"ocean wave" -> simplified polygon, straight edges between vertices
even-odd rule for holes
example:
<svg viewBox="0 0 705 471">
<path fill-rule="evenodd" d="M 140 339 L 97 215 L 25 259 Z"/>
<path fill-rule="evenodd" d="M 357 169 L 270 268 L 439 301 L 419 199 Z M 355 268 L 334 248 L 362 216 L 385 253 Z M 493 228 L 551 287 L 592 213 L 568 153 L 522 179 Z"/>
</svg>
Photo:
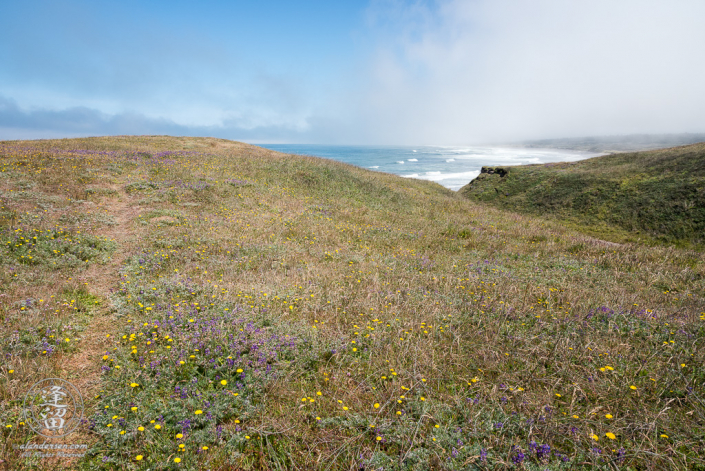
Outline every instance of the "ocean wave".
<svg viewBox="0 0 705 471">
<path fill-rule="evenodd" d="M 449 162 L 453 162 L 456 160 L 453 158 L 449 158 L 451 159 L 447 159 L 444 161 Z"/>
<path fill-rule="evenodd" d="M 372 166 L 368 168 L 372 169 L 376 169 L 380 167 L 378 166 Z"/>
<path fill-rule="evenodd" d="M 408 159 L 409 162 L 416 162 L 419 160 L 417 159 Z"/>
<path fill-rule="evenodd" d="M 400 164 L 404 164 L 404 163 L 403 159 L 402 161 L 397 161 L 396 163 Z"/>
<path fill-rule="evenodd" d="M 437 182 L 445 180 L 461 180 L 466 183 L 477 177 L 480 173 L 479 169 L 473 171 L 457 172 L 453 173 L 431 172 L 427 172 L 422 175 L 417 174 L 401 175 L 406 178 L 415 178 Z"/>
</svg>

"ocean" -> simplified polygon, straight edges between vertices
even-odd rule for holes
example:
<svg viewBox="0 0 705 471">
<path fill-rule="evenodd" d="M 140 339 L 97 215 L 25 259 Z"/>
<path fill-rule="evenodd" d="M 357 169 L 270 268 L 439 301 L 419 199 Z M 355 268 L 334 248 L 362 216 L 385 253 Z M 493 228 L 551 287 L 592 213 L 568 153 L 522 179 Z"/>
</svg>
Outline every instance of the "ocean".
<svg viewBox="0 0 705 471">
<path fill-rule="evenodd" d="M 434 181 L 452 190 L 456 191 L 476 177 L 483 166 L 510 165 L 520 165 L 581 160 L 603 154 L 568 150 L 478 146 L 361 146 L 286 144 L 257 144 L 262 147 L 284 153 L 322 157 L 351 164 L 376 171 L 385 172 L 408 178 L 414 178 Z"/>
</svg>

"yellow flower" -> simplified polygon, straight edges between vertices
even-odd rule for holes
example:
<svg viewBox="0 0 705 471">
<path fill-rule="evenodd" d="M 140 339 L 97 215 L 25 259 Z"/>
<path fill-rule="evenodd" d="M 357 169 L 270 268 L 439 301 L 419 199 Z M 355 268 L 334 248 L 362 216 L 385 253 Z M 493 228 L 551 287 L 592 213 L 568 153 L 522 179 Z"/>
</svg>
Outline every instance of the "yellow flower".
<svg viewBox="0 0 705 471">
<path fill-rule="evenodd" d="M 139 386 L 140 385 L 136 383 L 134 382 L 129 385 L 133 388 L 134 388 Z"/>
<path fill-rule="evenodd" d="M 599 439 L 599 437 L 597 435 L 593 434 L 592 433 L 591 438 L 594 439 L 596 441 L 600 440 Z"/>
<path fill-rule="evenodd" d="M 420 397 L 421 402 L 422 401 L 425 401 L 426 400 L 425 397 L 421 396 L 423 397 Z"/>
<path fill-rule="evenodd" d="M 227 385 L 227 381 L 225 380 L 221 380 L 220 384 L 224 386 Z"/>
<path fill-rule="evenodd" d="M 180 439 L 184 436 L 180 433 L 176 435 L 177 440 L 178 439 Z"/>
<path fill-rule="evenodd" d="M 141 427 L 138 427 L 138 431 L 144 431 L 144 427 L 143 426 L 139 426 Z"/>
<path fill-rule="evenodd" d="M 613 417 L 611 414 L 607 414 L 604 416 L 608 419 L 612 419 Z"/>
<path fill-rule="evenodd" d="M 441 426 L 439 424 L 434 424 L 436 425 L 433 427 L 438 428 Z"/>
<path fill-rule="evenodd" d="M 374 408 L 379 408 L 380 406 L 380 404 L 379 403 L 375 403 L 374 406 Z"/>
<path fill-rule="evenodd" d="M 136 408 L 138 407 L 135 406 L 131 407 L 132 412 L 133 411 L 135 411 L 138 409 Z"/>
<path fill-rule="evenodd" d="M 668 438 L 668 435 L 664 434 L 661 434 L 660 437 L 663 438 Z"/>
<path fill-rule="evenodd" d="M 14 373 L 14 369 L 12 369 L 8 371 L 9 374 L 13 374 Z"/>
<path fill-rule="evenodd" d="M 557 393 L 554 395 L 559 398 L 562 397 L 561 394 Z"/>
<path fill-rule="evenodd" d="M 637 387 L 633 385 L 632 386 L 631 384 L 630 389 L 635 390 L 637 389 Z"/>
<path fill-rule="evenodd" d="M 381 441 L 382 439 L 382 437 L 381 436 L 377 436 L 376 439 L 377 441 Z"/>
<path fill-rule="evenodd" d="M 157 424 L 153 427 L 157 430 L 161 429 L 161 425 Z"/>
<path fill-rule="evenodd" d="M 608 438 L 612 440 L 613 440 L 617 437 L 613 434 L 614 433 L 608 432 L 604 435 Z"/>
<path fill-rule="evenodd" d="M 202 414 L 202 410 L 197 410 L 196 409 L 195 414 L 198 415 Z"/>
<path fill-rule="evenodd" d="M 142 455 L 137 455 L 135 458 L 135 460 L 140 461 L 144 458 L 143 457 Z"/>
<path fill-rule="evenodd" d="M 174 457 L 174 461 L 175 463 L 179 463 L 181 462 L 181 458 L 177 457 L 175 459 Z"/>
<path fill-rule="evenodd" d="M 573 415 L 572 417 L 576 419 L 580 418 L 579 417 L 578 415 Z"/>
<path fill-rule="evenodd" d="M 207 451 L 208 449 L 208 447 L 207 446 L 203 446 L 202 449 L 203 451 Z"/>
<path fill-rule="evenodd" d="M 244 371 L 241 369 L 237 369 L 236 371 L 237 373 L 241 373 Z"/>
</svg>

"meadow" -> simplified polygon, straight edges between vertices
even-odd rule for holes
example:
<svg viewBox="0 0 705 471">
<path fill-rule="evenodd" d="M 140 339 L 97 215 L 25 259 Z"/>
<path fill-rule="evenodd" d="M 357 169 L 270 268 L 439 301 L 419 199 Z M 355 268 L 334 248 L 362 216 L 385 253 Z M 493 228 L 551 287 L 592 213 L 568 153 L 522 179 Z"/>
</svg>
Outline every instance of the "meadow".
<svg viewBox="0 0 705 471">
<path fill-rule="evenodd" d="M 2 469 L 293 469 L 350 470 L 581 469 L 628 470 L 705 469 L 705 255 L 691 246 L 678 247 L 663 241 L 614 243 L 592 237 L 559 220 L 519 214 L 468 199 L 437 184 L 377 173 L 330 160 L 288 155 L 222 139 L 146 136 L 0 142 L 0 403 Z M 23 423 L 22 400 L 30 385 L 47 376 L 67 379 L 81 391 L 86 409 L 83 423 L 67 442 L 90 444 L 84 458 L 59 460 L 22 457 L 15 446 L 44 442 Z"/>
</svg>

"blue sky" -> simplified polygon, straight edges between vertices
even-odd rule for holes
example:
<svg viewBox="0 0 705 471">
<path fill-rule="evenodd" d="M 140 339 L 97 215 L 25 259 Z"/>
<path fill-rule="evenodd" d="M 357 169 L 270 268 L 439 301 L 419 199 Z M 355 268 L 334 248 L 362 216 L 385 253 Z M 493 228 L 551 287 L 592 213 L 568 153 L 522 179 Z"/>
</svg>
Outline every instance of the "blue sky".
<svg viewBox="0 0 705 471">
<path fill-rule="evenodd" d="M 115 134 L 209 135 L 251 142 L 378 144 L 454 144 L 521 139 L 654 132 L 705 132 L 705 33 L 699 21 L 705 17 L 705 2 L 690 0 L 675 2 L 640 0 L 573 2 L 541 0 L 335 1 L 290 2 L 280 1 L 38 1 L 0 2 L 0 139 L 10 139 Z"/>
</svg>

